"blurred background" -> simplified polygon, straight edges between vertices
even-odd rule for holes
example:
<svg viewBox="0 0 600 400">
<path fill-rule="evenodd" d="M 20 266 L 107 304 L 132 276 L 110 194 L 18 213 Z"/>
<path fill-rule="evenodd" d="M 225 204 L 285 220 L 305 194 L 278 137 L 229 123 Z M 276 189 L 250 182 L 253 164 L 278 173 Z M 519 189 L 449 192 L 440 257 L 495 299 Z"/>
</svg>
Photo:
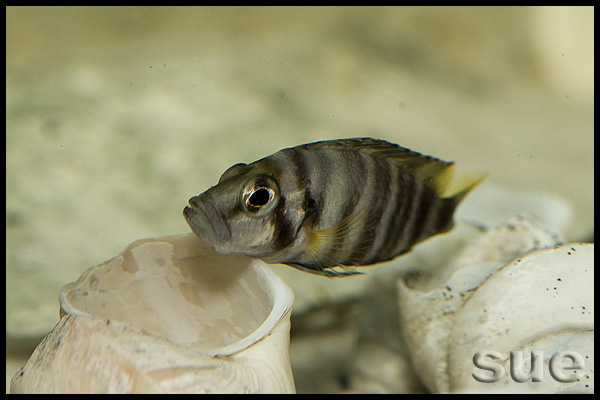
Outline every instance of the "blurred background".
<svg viewBox="0 0 600 400">
<path fill-rule="evenodd" d="M 64 284 L 76 280 L 84 270 L 119 253 L 136 239 L 190 232 L 181 214 L 188 199 L 215 184 L 223 171 L 234 163 L 255 161 L 280 149 L 318 140 L 363 136 L 381 138 L 442 159 L 456 161 L 458 172 L 486 172 L 490 175 L 482 187 L 499 188 L 506 193 L 563 199 L 574 210 L 564 237 L 569 241 L 594 240 L 593 118 L 594 18 L 591 7 L 7 7 L 6 118 L 7 169 L 6 200 L 6 286 L 7 380 L 21 366 L 41 339 L 58 322 L 58 292 Z M 299 391 L 331 391 L 331 386 L 311 387 L 297 380 Z"/>
</svg>

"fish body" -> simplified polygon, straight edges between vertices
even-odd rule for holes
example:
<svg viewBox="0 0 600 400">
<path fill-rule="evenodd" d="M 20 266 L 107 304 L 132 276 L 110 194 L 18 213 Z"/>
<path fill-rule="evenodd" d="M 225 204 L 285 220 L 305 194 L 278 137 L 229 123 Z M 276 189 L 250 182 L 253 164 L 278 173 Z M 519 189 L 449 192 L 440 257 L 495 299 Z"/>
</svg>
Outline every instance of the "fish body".
<svg viewBox="0 0 600 400">
<path fill-rule="evenodd" d="M 357 138 L 316 142 L 282 150 L 251 164 L 236 164 L 224 172 L 217 185 L 190 199 L 183 214 L 194 233 L 220 253 L 252 256 L 270 263 L 284 263 L 308 272 L 328 276 L 342 276 L 357 273 L 353 267 L 387 261 L 410 250 L 412 246 L 432 236 L 446 232 L 453 227 L 453 213 L 460 201 L 483 177 L 470 178 L 452 187 L 453 163 L 424 155 L 385 141 L 368 138 Z"/>
</svg>

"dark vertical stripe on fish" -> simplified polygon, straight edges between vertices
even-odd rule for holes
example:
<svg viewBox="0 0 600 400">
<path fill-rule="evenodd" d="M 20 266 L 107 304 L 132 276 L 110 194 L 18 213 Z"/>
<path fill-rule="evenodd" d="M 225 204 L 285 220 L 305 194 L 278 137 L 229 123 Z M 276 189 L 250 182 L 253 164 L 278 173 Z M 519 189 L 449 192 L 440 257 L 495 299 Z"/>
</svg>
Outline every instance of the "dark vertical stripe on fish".
<svg viewBox="0 0 600 400">
<path fill-rule="evenodd" d="M 287 176 L 286 184 L 296 187 L 301 187 L 305 184 L 302 173 L 304 166 L 301 159 L 298 155 L 299 151 L 295 149 L 290 149 L 290 151 L 280 152 L 273 157 L 265 159 L 269 168 L 279 176 Z M 275 229 L 274 236 L 274 249 L 280 249 L 286 247 L 294 240 L 297 232 L 294 225 L 294 222 L 286 207 L 287 201 L 286 197 L 281 195 L 279 203 L 273 213 L 272 223 Z"/>
<path fill-rule="evenodd" d="M 419 204 L 423 199 L 425 187 L 420 181 L 411 176 L 407 179 L 413 183 L 412 192 L 408 193 L 405 199 L 407 203 L 403 220 L 398 222 L 402 225 L 398 226 L 398 231 L 395 233 L 396 237 L 396 241 L 395 245 L 388 255 L 389 257 L 403 252 L 410 247 L 410 233 L 413 229 L 414 221 L 417 217 L 416 212 L 419 206 Z"/>
<path fill-rule="evenodd" d="M 453 214 L 457 204 L 456 200 L 452 198 L 443 198 L 436 201 L 436 206 L 434 211 L 435 219 L 432 218 L 429 224 L 429 229 L 428 233 L 431 235 L 446 232 L 451 229 L 454 225 L 453 218 Z"/>
<path fill-rule="evenodd" d="M 417 182 L 417 186 L 421 188 L 418 197 L 413 198 L 412 210 L 408 221 L 402 234 L 404 241 L 403 240 L 402 250 L 408 250 L 412 245 L 422 234 L 427 229 L 426 222 L 427 214 L 435 200 L 433 191 L 421 182 Z"/>
<path fill-rule="evenodd" d="M 353 212 L 354 216 L 351 235 L 347 239 L 348 244 L 345 248 L 344 260 L 346 265 L 357 265 L 363 262 L 364 257 L 369 251 L 376 236 L 376 226 L 382 211 L 381 203 L 385 201 L 387 194 L 381 190 L 387 178 L 389 165 L 370 155 L 361 155 L 357 160 L 354 166 L 353 176 L 356 177 L 358 195 L 360 199 Z"/>
<path fill-rule="evenodd" d="M 356 180 L 340 179 L 343 174 L 351 173 L 357 163 L 361 163 L 362 159 L 358 155 L 344 151 L 328 149 L 320 149 L 319 154 L 322 166 L 318 173 L 328 175 L 327 185 L 324 187 L 323 206 L 326 210 L 320 225 L 320 229 L 324 230 L 322 239 L 326 245 L 322 249 L 321 259 L 324 265 L 336 261 L 340 264 L 348 250 L 346 242 L 351 240 L 348 236 L 352 234 L 348 225 L 339 223 L 354 213 L 361 198 L 361 192 Z M 340 197 L 340 192 L 345 195 Z"/>
<path fill-rule="evenodd" d="M 378 227 L 381 222 L 382 216 L 388 205 L 392 185 L 390 180 L 392 166 L 388 163 L 374 157 L 369 157 L 369 167 L 367 177 L 367 192 L 371 196 L 364 201 L 365 213 L 361 218 L 360 234 L 358 238 L 352 238 L 355 242 L 354 246 L 348 260 L 348 264 L 358 265 L 366 262 L 375 242 L 378 237 L 379 233 Z"/>
<path fill-rule="evenodd" d="M 419 196 L 417 182 L 412 176 L 400 171 L 399 178 L 395 183 L 398 190 L 397 200 L 395 212 L 392 213 L 392 219 L 383 233 L 386 237 L 378 256 L 382 259 L 388 259 L 394 256 L 401 249 L 401 245 L 403 241 L 402 232 L 407 223 L 412 206 L 411 198 Z"/>
<path fill-rule="evenodd" d="M 437 208 L 439 205 L 439 198 L 427 187 L 423 201 L 422 203 L 417 211 L 418 215 L 414 225 L 414 230 L 410 236 L 409 247 L 418 242 L 431 235 L 427 234 L 431 229 L 431 224 L 436 223 L 437 217 Z"/>
<path fill-rule="evenodd" d="M 380 259 L 382 255 L 381 250 L 389 240 L 388 231 L 391 225 L 398 213 L 403 203 L 402 198 L 403 189 L 401 188 L 400 175 L 400 168 L 387 164 L 386 172 L 381 182 L 383 186 L 382 190 L 385 194 L 385 198 L 382 202 L 382 211 L 374 227 L 375 238 L 371 244 L 369 251 L 363 258 L 363 262 L 368 264 L 377 259 Z"/>
<path fill-rule="evenodd" d="M 338 230 L 342 239 L 339 241 L 339 245 L 332 246 L 331 251 L 332 255 L 338 259 L 341 264 L 347 265 L 351 263 L 350 258 L 353 248 L 352 244 L 356 241 L 357 237 L 361 232 L 361 228 L 358 224 L 356 214 L 366 212 L 365 208 L 369 203 L 368 201 L 370 193 L 369 180 L 370 182 L 370 168 L 369 161 L 364 156 L 344 151 L 337 155 L 341 159 L 342 165 L 341 171 L 346 171 L 352 174 L 357 179 L 353 179 L 352 185 L 347 185 L 347 190 L 351 190 L 344 206 L 340 211 L 339 217 L 350 222 Z"/>
<path fill-rule="evenodd" d="M 279 203 L 272 214 L 273 216 L 272 223 L 275 229 L 274 236 L 274 244 L 275 248 L 283 248 L 289 245 L 295 238 L 296 231 L 295 231 L 293 223 L 287 215 L 286 212 L 286 201 L 285 197 L 281 196 Z"/>
<path fill-rule="evenodd" d="M 308 186 L 306 188 L 308 195 L 314 202 L 316 206 L 315 214 L 311 219 L 311 224 L 310 228 L 313 229 L 319 224 L 323 215 L 324 209 L 323 205 L 326 200 L 327 195 L 325 191 L 319 189 L 320 185 L 326 185 L 328 178 L 325 174 L 318 174 L 320 164 L 319 155 L 304 150 L 302 151 L 298 151 L 296 161 L 302 170 Z"/>
</svg>

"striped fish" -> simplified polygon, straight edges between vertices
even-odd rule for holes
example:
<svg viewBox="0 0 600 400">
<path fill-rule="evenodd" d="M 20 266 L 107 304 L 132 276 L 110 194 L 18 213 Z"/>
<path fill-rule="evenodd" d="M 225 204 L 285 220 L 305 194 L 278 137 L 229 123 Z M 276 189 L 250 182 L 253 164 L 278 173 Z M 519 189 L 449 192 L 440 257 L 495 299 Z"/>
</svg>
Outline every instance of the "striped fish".
<svg viewBox="0 0 600 400">
<path fill-rule="evenodd" d="M 286 149 L 250 164 L 236 164 L 224 172 L 217 185 L 190 199 L 184 215 L 193 232 L 220 253 L 252 256 L 270 263 L 284 263 L 304 271 L 326 276 L 344 276 L 359 273 L 352 267 L 372 264 L 389 260 L 410 250 L 412 246 L 432 236 L 446 232 L 453 227 L 453 213 L 460 201 L 483 177 L 473 177 L 453 186 L 453 163 L 427 156 L 385 141 L 368 138 L 358 138 L 316 142 Z"/>
</svg>

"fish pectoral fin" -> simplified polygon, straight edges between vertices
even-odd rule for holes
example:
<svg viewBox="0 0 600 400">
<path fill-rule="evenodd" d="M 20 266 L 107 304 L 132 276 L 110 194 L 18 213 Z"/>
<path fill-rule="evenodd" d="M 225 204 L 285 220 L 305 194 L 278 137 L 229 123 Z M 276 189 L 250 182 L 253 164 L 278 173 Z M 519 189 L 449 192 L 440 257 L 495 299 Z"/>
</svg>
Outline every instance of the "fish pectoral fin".
<svg viewBox="0 0 600 400">
<path fill-rule="evenodd" d="M 363 272 L 356 271 L 353 267 L 344 266 L 324 267 L 313 267 L 295 263 L 286 263 L 286 265 L 290 266 L 304 272 L 310 273 L 316 275 L 324 276 L 330 278 L 337 278 L 355 275 L 363 274 Z M 340 270 L 342 271 L 334 269 L 338 267 L 342 269 Z"/>
<path fill-rule="evenodd" d="M 376 229 L 378 221 L 368 221 L 368 214 L 362 209 L 346 217 L 336 224 L 323 230 L 313 230 L 308 234 L 305 252 L 306 263 L 290 265 L 305 272 L 331 277 L 337 277 L 353 275 L 363 273 L 356 271 L 354 267 L 360 263 L 360 259 L 352 260 L 353 255 L 358 249 L 358 254 L 368 250 L 368 246 L 361 250 L 360 241 L 364 233 Z"/>
<path fill-rule="evenodd" d="M 369 220 L 367 212 L 363 209 L 353 213 L 343 219 L 331 227 L 321 230 L 313 230 L 307 234 L 306 254 L 309 258 L 311 264 L 326 266 L 353 265 L 358 264 L 350 259 L 352 252 L 360 249 L 360 244 L 359 242 L 365 233 L 376 229 L 378 221 L 374 220 Z"/>
</svg>

